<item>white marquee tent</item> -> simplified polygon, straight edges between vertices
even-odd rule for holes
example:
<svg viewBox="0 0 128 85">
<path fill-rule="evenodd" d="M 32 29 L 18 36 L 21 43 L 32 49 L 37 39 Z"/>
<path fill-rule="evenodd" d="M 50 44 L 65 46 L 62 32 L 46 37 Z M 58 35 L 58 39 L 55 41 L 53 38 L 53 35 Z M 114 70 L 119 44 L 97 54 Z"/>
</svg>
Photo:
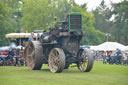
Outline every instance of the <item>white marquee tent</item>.
<svg viewBox="0 0 128 85">
<path fill-rule="evenodd" d="M 121 50 L 126 50 L 126 46 L 116 42 L 105 42 L 97 46 L 91 46 L 90 50 L 91 49 L 93 50 L 104 51 L 113 51 L 117 49 L 117 48 Z"/>
</svg>

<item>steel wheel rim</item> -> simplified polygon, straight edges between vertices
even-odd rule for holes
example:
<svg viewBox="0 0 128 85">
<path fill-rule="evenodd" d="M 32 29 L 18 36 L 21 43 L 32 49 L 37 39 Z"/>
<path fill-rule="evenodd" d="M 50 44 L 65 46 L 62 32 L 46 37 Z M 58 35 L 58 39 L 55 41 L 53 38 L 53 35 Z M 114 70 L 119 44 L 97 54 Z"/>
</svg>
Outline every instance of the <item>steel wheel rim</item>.
<svg viewBox="0 0 128 85">
<path fill-rule="evenodd" d="M 31 42 L 27 50 L 27 62 L 28 60 L 27 64 L 30 68 L 33 67 L 34 67 L 35 61 L 34 55 L 35 55 L 34 47 L 32 43 Z"/>
<path fill-rule="evenodd" d="M 53 72 L 55 72 L 59 69 L 60 57 L 59 58 L 60 54 L 59 51 L 57 49 L 53 49 L 50 53 L 49 58 L 49 67 L 52 69 L 49 69 Z"/>
<path fill-rule="evenodd" d="M 82 58 L 86 58 L 86 61 L 81 61 L 79 62 L 78 67 L 81 72 L 84 72 L 87 68 L 88 64 L 88 60 L 87 51 L 84 55 L 83 52 L 85 50 L 83 50 L 79 53 L 78 57 L 80 58 L 80 61 Z"/>
</svg>

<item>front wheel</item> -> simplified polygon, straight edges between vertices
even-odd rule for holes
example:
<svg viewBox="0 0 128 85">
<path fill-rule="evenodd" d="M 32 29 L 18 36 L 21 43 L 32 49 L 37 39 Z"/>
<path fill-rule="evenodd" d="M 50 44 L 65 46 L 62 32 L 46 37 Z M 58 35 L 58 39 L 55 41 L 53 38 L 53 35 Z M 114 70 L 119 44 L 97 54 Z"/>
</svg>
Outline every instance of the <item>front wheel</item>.
<svg viewBox="0 0 128 85">
<path fill-rule="evenodd" d="M 93 66 L 94 58 L 93 60 L 93 55 L 89 49 L 80 49 L 78 52 L 77 58 L 78 56 L 79 61 L 77 65 L 78 69 L 82 72 L 90 72 Z"/>
<path fill-rule="evenodd" d="M 63 50 L 59 48 L 53 48 L 50 53 L 49 56 L 48 61 L 49 67 L 51 72 L 56 73 L 62 72 L 65 66 L 65 55 Z"/>
</svg>

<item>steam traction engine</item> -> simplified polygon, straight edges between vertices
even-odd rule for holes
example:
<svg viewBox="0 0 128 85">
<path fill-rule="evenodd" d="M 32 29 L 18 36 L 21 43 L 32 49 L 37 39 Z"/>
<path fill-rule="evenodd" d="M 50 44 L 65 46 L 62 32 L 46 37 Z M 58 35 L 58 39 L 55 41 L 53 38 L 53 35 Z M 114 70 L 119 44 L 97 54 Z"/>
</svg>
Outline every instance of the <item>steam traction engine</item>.
<svg viewBox="0 0 128 85">
<path fill-rule="evenodd" d="M 82 17 L 80 13 L 72 13 L 68 15 L 66 20 L 61 22 L 57 22 L 54 27 L 52 27 L 50 28 L 50 32 L 43 31 L 41 35 L 39 36 L 37 41 L 33 41 L 29 42 L 25 50 L 25 54 L 27 66 L 31 69 L 34 70 L 40 70 L 43 64 L 48 64 L 51 72 L 56 73 L 64 71 L 62 70 L 68 68 L 70 64 L 75 63 L 77 64 L 78 68 L 81 72 L 88 72 L 92 69 L 93 63 L 93 57 L 91 51 L 87 49 L 80 49 L 80 41 L 82 38 Z"/>
</svg>

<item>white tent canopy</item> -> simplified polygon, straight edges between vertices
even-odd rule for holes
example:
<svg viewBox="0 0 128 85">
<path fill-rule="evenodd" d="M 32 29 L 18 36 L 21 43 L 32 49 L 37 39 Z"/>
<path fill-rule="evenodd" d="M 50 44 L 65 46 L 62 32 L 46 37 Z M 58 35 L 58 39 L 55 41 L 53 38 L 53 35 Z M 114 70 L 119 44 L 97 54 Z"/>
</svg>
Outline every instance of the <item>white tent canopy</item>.
<svg viewBox="0 0 128 85">
<path fill-rule="evenodd" d="M 8 33 L 10 34 L 6 34 L 5 37 L 8 38 L 29 38 L 31 35 L 31 33 Z M 34 37 L 36 38 L 37 37 L 37 33 L 34 33 Z"/>
<path fill-rule="evenodd" d="M 97 46 L 93 47 L 91 47 L 92 50 L 105 51 L 113 51 L 117 49 L 117 48 L 121 50 L 125 50 L 126 48 L 126 46 L 116 42 L 105 42 Z"/>
<path fill-rule="evenodd" d="M 128 46 L 126 46 L 126 50 L 128 51 Z"/>
</svg>

